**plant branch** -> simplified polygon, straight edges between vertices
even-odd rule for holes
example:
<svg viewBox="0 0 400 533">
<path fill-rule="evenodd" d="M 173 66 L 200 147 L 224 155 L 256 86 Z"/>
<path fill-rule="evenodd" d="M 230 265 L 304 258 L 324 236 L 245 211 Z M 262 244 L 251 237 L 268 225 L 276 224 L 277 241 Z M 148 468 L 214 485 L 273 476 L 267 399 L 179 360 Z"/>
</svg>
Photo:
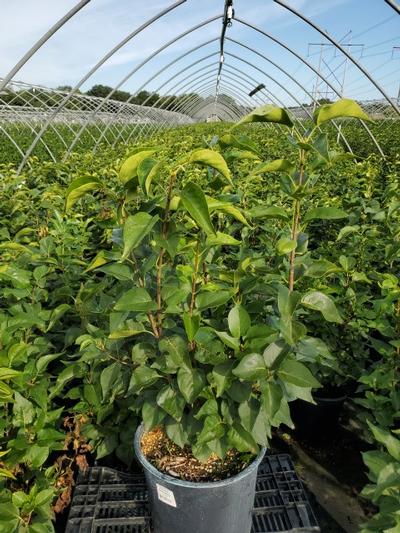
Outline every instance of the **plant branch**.
<svg viewBox="0 0 400 533">
<path fill-rule="evenodd" d="M 197 282 L 197 277 L 199 269 L 200 261 L 200 254 L 199 250 L 200 244 L 199 240 L 197 240 L 194 263 L 194 271 L 192 277 L 191 299 L 189 309 L 189 314 L 191 318 L 195 307 L 196 286 Z"/>
<path fill-rule="evenodd" d="M 291 239 L 297 242 L 297 236 L 298 238 L 300 220 L 301 210 L 301 204 L 299 199 L 295 199 L 293 205 L 293 216 L 291 234 Z M 289 290 L 291 293 L 294 289 L 295 277 L 295 269 L 296 247 L 290 252 L 289 265 Z M 301 186 L 303 179 L 305 167 L 305 151 L 301 148 L 299 157 L 300 161 L 299 176 L 298 185 Z"/>
<path fill-rule="evenodd" d="M 158 338 L 162 337 L 162 298 L 161 294 L 162 288 L 162 270 L 164 263 L 165 248 L 161 247 L 157 262 L 156 290 L 157 312 L 157 318 L 154 325 L 151 320 L 152 327 L 154 332 L 154 326 L 156 329 Z M 168 235 L 170 216 L 170 207 L 173 189 L 176 179 L 177 171 L 171 173 L 168 184 L 164 216 L 162 227 L 162 236 L 165 241 L 167 239 Z"/>
</svg>

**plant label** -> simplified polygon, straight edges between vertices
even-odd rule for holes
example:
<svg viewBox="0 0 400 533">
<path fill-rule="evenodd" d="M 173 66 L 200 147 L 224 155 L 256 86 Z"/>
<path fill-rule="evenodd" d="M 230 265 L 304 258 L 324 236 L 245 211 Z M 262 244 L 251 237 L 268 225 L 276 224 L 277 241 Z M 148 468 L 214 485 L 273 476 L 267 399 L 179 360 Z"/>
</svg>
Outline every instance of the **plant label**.
<svg viewBox="0 0 400 533">
<path fill-rule="evenodd" d="M 177 507 L 173 491 L 170 490 L 165 487 L 158 484 L 156 484 L 157 490 L 158 499 L 163 502 L 173 507 Z"/>
</svg>

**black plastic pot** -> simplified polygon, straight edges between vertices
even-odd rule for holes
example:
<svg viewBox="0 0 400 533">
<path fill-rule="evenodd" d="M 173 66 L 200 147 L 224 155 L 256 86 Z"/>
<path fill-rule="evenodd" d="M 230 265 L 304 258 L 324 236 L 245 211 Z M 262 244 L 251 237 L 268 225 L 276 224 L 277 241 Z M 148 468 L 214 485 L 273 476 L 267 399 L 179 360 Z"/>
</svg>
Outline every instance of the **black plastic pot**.
<svg viewBox="0 0 400 533">
<path fill-rule="evenodd" d="M 336 432 L 344 403 L 347 398 L 347 394 L 344 394 L 342 390 L 338 390 L 334 396 L 331 391 L 329 396 L 318 395 L 314 393 L 313 397 L 316 403 L 314 404 L 301 400 L 297 400 L 291 404 L 291 415 L 296 428 L 296 432 L 301 436 L 316 441 L 332 435 Z M 319 394 L 324 391 L 318 391 Z"/>
<path fill-rule="evenodd" d="M 137 429 L 135 440 L 135 451 L 138 459 L 143 467 L 148 487 L 152 513 L 154 533 L 250 533 L 252 521 L 251 513 L 254 501 L 257 471 L 265 453 L 265 448 L 248 467 L 240 473 L 223 481 L 213 482 L 191 482 L 180 480 L 158 471 L 154 466 L 150 464 L 142 453 L 140 443 L 143 427 Z"/>
</svg>

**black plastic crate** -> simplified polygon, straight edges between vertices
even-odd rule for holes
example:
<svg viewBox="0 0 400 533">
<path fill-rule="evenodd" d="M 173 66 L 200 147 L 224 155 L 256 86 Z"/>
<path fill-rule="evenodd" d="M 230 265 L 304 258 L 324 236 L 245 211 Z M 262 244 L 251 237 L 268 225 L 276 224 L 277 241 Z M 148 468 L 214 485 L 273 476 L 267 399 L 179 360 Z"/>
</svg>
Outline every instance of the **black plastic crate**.
<svg viewBox="0 0 400 533">
<path fill-rule="evenodd" d="M 66 533 L 152 533 L 150 510 L 148 502 L 148 493 L 143 475 L 131 475 L 105 467 L 93 467 L 78 476 L 69 515 Z M 321 533 L 303 487 L 296 473 L 290 456 L 286 454 L 266 455 L 259 468 L 258 473 L 253 513 L 253 524 L 252 533 Z"/>
</svg>

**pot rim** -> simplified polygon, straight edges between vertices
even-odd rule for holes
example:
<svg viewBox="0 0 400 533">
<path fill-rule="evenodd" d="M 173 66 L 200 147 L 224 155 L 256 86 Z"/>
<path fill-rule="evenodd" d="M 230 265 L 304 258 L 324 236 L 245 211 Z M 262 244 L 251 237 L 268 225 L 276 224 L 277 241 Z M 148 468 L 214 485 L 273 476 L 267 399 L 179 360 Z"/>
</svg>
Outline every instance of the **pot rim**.
<svg viewBox="0 0 400 533">
<path fill-rule="evenodd" d="M 141 449 L 140 441 L 144 431 L 144 426 L 143 423 L 137 428 L 135 435 L 134 444 L 135 453 L 137 458 L 145 470 L 146 470 L 161 481 L 177 485 L 181 487 L 205 489 L 224 487 L 239 481 L 257 469 L 263 458 L 266 451 L 265 447 L 261 448 L 260 452 L 250 464 L 243 470 L 237 474 L 224 480 L 209 482 L 195 482 L 182 480 L 161 472 L 154 467 L 147 459 L 142 452 Z"/>
<path fill-rule="evenodd" d="M 314 395 L 313 396 L 316 401 L 316 402 L 327 403 L 340 403 L 345 401 L 348 397 L 348 395 L 344 395 L 339 397 L 326 397 Z"/>
</svg>

